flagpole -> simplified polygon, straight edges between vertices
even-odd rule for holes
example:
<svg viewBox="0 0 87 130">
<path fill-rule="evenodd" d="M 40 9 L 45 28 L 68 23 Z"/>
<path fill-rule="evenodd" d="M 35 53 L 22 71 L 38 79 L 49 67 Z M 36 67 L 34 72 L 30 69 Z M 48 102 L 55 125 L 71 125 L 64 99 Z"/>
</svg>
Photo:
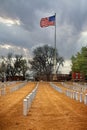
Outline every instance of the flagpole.
<svg viewBox="0 0 87 130">
<path fill-rule="evenodd" d="M 55 48 L 54 53 L 54 74 L 56 74 L 56 12 L 55 15 L 55 25 L 54 38 L 54 50 Z"/>
</svg>

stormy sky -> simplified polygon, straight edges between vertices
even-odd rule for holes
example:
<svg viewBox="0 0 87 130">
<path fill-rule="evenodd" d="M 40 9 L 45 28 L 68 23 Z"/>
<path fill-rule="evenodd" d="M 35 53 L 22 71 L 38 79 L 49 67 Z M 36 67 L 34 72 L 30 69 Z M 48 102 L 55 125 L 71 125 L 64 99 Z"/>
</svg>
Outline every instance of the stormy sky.
<svg viewBox="0 0 87 130">
<path fill-rule="evenodd" d="M 0 0 L 0 55 L 4 55 L 8 53 L 9 52 L 15 53 L 22 54 L 27 57 L 31 57 L 33 49 L 39 46 L 46 44 L 54 46 L 54 26 L 50 26 L 45 28 L 41 28 L 40 26 L 40 22 L 41 18 L 48 17 L 54 15 L 56 12 L 56 35 L 57 35 L 56 39 L 57 47 L 59 55 L 64 57 L 66 64 L 64 70 L 69 69 L 70 61 L 71 56 L 76 54 L 80 50 L 82 46 L 86 46 L 87 44 L 87 0 L 48 0 L 50 1 L 44 0 Z"/>
</svg>

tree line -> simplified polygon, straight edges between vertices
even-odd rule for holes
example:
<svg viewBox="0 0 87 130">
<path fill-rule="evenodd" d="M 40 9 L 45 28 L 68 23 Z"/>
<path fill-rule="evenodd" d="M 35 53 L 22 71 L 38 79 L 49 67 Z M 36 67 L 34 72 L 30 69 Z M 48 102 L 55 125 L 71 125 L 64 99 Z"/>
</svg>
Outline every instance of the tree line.
<svg viewBox="0 0 87 130">
<path fill-rule="evenodd" d="M 63 66 L 64 62 L 64 58 L 60 56 L 57 49 L 55 50 L 52 46 L 44 45 L 45 46 L 38 47 L 34 49 L 33 54 L 33 58 L 30 60 L 29 58 L 28 61 L 21 55 L 16 54 L 16 55 L 11 54 L 13 53 L 8 53 L 8 55 L 6 56 L 1 56 L 0 69 L 0 75 L 1 79 L 3 77 L 9 78 L 7 77 L 22 76 L 24 80 L 27 76 L 31 76 L 27 73 L 27 71 L 31 71 L 33 76 L 34 77 L 43 75 L 47 76 L 48 81 L 49 80 L 49 76 L 53 74 L 54 58 L 56 52 L 56 74 L 60 73 L 59 72 L 60 65 L 61 66 Z M 78 53 L 74 56 L 74 54 L 71 58 L 72 64 L 71 68 L 71 72 L 80 72 L 86 75 L 87 77 L 87 47 L 82 47 L 80 52 L 76 52 Z"/>
<path fill-rule="evenodd" d="M 60 57 L 57 50 L 55 50 L 52 46 L 44 45 L 45 46 L 35 48 L 33 52 L 33 58 L 27 62 L 25 58 L 21 55 L 16 54 L 16 55 L 11 54 L 13 53 L 7 53 L 9 54 L 5 57 L 6 56 L 1 56 L 0 71 L 0 77 L 5 77 L 3 76 L 10 77 L 19 76 L 23 76 L 24 80 L 26 76 L 27 74 L 28 76 L 27 72 L 28 70 L 32 72 L 34 77 L 37 75 L 46 75 L 48 77 L 53 73 L 53 69 L 54 61 L 55 51 L 56 53 L 56 62 L 57 64 L 56 73 L 58 73 L 58 71 L 61 65 L 63 65 L 64 60 L 63 57 Z"/>
</svg>

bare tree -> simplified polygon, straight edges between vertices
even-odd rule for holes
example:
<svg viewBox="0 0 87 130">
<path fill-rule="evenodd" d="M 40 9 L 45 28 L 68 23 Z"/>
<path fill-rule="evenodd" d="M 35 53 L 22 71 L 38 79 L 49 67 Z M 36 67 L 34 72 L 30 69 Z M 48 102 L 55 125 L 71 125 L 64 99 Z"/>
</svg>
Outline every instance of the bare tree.
<svg viewBox="0 0 87 130">
<path fill-rule="evenodd" d="M 32 61 L 29 61 L 29 62 L 31 65 L 31 70 L 33 70 L 33 72 L 37 75 L 46 75 L 48 79 L 51 74 L 52 74 L 53 70 L 54 63 L 55 49 L 53 47 L 46 45 L 45 45 L 41 47 L 37 47 L 33 52 L 33 57 Z M 61 65 L 63 64 L 63 60 L 64 61 L 62 57 L 60 57 L 57 51 L 56 49 L 56 63 L 58 64 L 59 63 L 57 70 L 57 73 L 60 66 Z"/>
</svg>

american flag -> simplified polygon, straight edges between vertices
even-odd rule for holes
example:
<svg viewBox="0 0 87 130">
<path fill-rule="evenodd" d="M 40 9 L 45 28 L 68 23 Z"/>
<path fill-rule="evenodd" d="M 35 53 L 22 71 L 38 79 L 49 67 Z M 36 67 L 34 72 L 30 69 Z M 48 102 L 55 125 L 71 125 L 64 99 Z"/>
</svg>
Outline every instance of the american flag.
<svg viewBox="0 0 87 130">
<path fill-rule="evenodd" d="M 42 27 L 55 26 L 55 15 L 52 16 L 44 18 L 42 18 L 40 22 L 40 26 Z"/>
</svg>

